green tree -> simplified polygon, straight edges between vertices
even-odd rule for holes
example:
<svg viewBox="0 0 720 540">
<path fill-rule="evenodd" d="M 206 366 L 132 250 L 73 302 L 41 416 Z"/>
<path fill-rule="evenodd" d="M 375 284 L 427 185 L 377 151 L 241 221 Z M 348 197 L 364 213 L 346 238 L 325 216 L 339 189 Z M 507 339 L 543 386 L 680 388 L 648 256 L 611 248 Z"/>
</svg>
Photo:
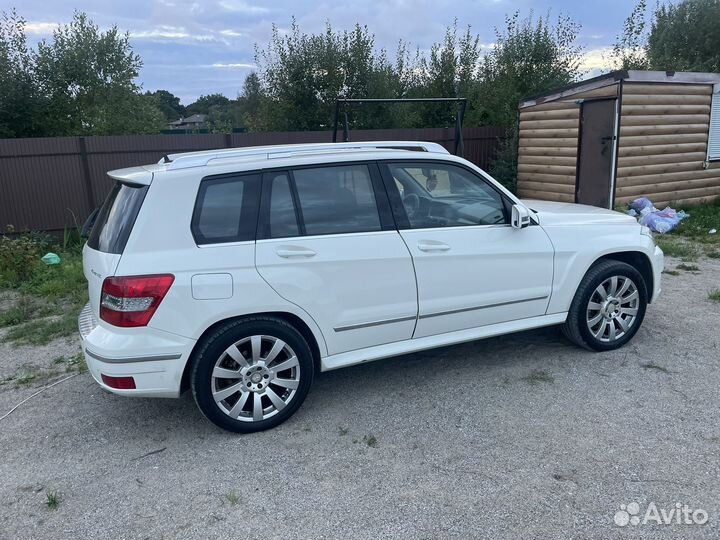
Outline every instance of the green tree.
<svg viewBox="0 0 720 540">
<path fill-rule="evenodd" d="M 268 116 L 267 105 L 267 99 L 260 78 L 256 72 L 252 72 L 246 78 L 244 82 L 242 92 L 238 97 L 234 111 L 235 117 L 235 125 L 244 128 L 249 131 L 261 131 L 267 129 L 266 117 Z"/>
<path fill-rule="evenodd" d="M 328 129 L 334 122 L 335 102 L 338 97 L 354 98 L 395 97 L 384 92 L 399 90 L 396 71 L 391 65 L 384 50 L 375 50 L 374 35 L 364 26 L 356 25 L 351 31 L 335 32 L 328 22 L 323 33 L 309 35 L 301 32 L 297 22 L 293 19 L 290 30 L 287 34 L 281 34 L 274 25 L 271 43 L 264 50 L 256 46 L 256 62 L 259 67 L 258 75 L 267 99 L 268 126 L 277 130 L 299 130 Z M 362 108 L 354 107 L 351 115 L 354 128 L 369 126 L 380 127 L 388 122 L 384 107 L 377 105 Z"/>
<path fill-rule="evenodd" d="M 720 70 L 720 0 L 684 0 L 678 3 L 660 3 L 649 15 L 646 6 L 646 0 L 640 0 L 625 22 L 623 32 L 618 38 L 611 55 L 614 69 L 645 69 L 669 71 L 687 71 L 716 72 Z"/>
<path fill-rule="evenodd" d="M 610 55 L 610 59 L 613 65 L 614 69 L 636 69 L 640 70 L 648 68 L 647 49 L 647 30 L 646 15 L 647 9 L 646 0 L 640 0 L 632 12 L 624 22 L 623 33 L 618 37 Z"/>
<path fill-rule="evenodd" d="M 431 46 L 429 58 L 421 60 L 422 72 L 421 94 L 425 97 L 462 97 L 469 98 L 469 115 L 475 106 L 478 81 L 478 65 L 481 53 L 479 36 L 471 34 L 469 25 L 463 34 L 458 35 L 457 19 L 453 24 L 447 28 L 443 40 Z M 421 117 L 425 126 L 449 127 L 455 124 L 457 104 L 434 104 L 423 106 Z"/>
<path fill-rule="evenodd" d="M 647 53 L 648 63 L 651 69 L 678 71 L 720 72 L 720 0 L 685 0 L 676 4 L 665 3 L 657 7 L 653 15 L 653 21 L 647 45 Z"/>
<path fill-rule="evenodd" d="M 502 31 L 497 29 L 495 43 L 490 51 L 486 54 L 480 67 L 480 85 L 477 108 L 480 116 L 474 121 L 486 125 L 510 126 L 516 123 L 518 103 L 522 98 L 574 82 L 580 78 L 581 72 L 580 67 L 583 49 L 576 43 L 580 26 L 568 17 L 560 15 L 553 25 L 548 16 L 535 19 L 532 14 L 522 20 L 517 12 L 506 18 L 505 27 Z"/>
<path fill-rule="evenodd" d="M 582 48 L 576 44 L 579 29 L 579 25 L 566 16 L 559 16 L 553 25 L 548 16 L 535 20 L 531 14 L 522 20 L 517 12 L 506 18 L 506 27 L 501 31 L 496 29 L 496 41 L 489 53 L 485 56 L 480 67 L 480 83 L 473 121 L 481 125 L 517 126 L 517 106 L 522 98 L 568 84 L 579 79 L 581 72 Z M 490 171 L 498 180 L 511 189 L 515 188 L 517 165 L 517 133 L 514 127 L 510 132 L 510 138 L 503 142 L 497 157 L 491 165 Z"/>
<path fill-rule="evenodd" d="M 235 112 L 236 104 L 222 94 L 216 93 L 201 96 L 194 102 L 186 107 L 186 115 L 201 114 L 207 115 L 206 124 L 209 131 L 215 133 L 228 133 L 232 131 L 235 123 Z"/>
<path fill-rule="evenodd" d="M 185 107 L 181 105 L 179 97 L 166 90 L 158 90 L 154 92 L 147 91 L 144 95 L 155 99 L 158 107 L 164 115 L 167 121 L 170 122 L 174 121 L 185 115 Z"/>
<path fill-rule="evenodd" d="M 25 21 L 14 10 L 9 13 L 1 12 L 0 29 L 0 97 L 0 137 L 30 137 L 42 134 L 40 121 L 41 117 L 42 99 L 37 89 L 33 57 L 28 47 L 25 32 Z"/>
<path fill-rule="evenodd" d="M 133 132 L 155 132 L 163 126 L 164 119 L 155 102 L 139 94 L 139 88 L 135 81 L 142 63 L 140 57 L 132 51 L 129 41 L 129 35 L 120 33 L 116 25 L 103 33 L 84 13 L 75 12 L 71 22 L 56 29 L 51 41 L 40 41 L 35 57 L 35 69 L 39 90 L 47 100 L 44 117 L 46 135 L 106 135 Z"/>
<path fill-rule="evenodd" d="M 214 94 L 202 95 L 194 102 L 187 106 L 185 111 L 187 116 L 194 114 L 209 114 L 213 107 L 231 107 L 231 100 L 222 94 L 216 93 Z"/>
</svg>

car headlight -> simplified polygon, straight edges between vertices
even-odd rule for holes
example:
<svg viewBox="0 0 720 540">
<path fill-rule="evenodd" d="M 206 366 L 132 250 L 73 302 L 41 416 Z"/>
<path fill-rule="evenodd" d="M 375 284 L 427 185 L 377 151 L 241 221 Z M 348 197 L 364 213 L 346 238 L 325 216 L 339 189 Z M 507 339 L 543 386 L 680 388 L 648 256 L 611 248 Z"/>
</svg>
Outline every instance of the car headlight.
<svg viewBox="0 0 720 540">
<path fill-rule="evenodd" d="M 641 234 L 647 236 L 651 238 L 653 238 L 653 233 L 649 227 L 642 225 L 641 226 Z"/>
</svg>

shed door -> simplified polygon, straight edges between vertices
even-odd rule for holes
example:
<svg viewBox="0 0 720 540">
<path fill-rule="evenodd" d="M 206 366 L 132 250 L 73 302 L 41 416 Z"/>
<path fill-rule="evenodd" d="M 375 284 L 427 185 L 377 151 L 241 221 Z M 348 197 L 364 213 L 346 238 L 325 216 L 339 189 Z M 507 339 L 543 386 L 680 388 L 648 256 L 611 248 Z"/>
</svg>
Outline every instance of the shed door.
<svg viewBox="0 0 720 540">
<path fill-rule="evenodd" d="M 580 132 L 576 187 L 576 202 L 606 208 L 612 208 L 612 201 L 613 181 L 615 161 L 615 136 L 616 98 L 582 101 L 580 112 Z"/>
</svg>

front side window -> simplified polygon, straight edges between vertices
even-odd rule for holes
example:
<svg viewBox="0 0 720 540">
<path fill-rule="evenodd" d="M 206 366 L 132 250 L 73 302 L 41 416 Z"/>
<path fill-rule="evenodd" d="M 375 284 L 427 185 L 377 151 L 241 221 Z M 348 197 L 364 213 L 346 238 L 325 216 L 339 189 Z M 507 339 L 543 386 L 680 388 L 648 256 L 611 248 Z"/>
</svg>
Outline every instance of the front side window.
<svg viewBox="0 0 720 540">
<path fill-rule="evenodd" d="M 243 176 L 228 176 L 204 179 L 201 183 L 192 220 L 192 231 L 197 243 L 202 244 L 254 240 L 257 220 L 260 179 L 258 175 L 247 175 Z"/>
<path fill-rule="evenodd" d="M 504 224 L 508 224 L 507 213 L 502 196 L 482 178 L 462 167 L 451 164 L 450 163 L 389 163 L 388 168 L 396 187 L 411 228 L 426 228 Z"/>
<path fill-rule="evenodd" d="M 305 235 L 319 235 L 379 231 L 382 229 L 376 200 L 369 171 L 366 165 L 342 165 L 334 166 L 293 170 L 293 175 L 299 208 Z"/>
</svg>

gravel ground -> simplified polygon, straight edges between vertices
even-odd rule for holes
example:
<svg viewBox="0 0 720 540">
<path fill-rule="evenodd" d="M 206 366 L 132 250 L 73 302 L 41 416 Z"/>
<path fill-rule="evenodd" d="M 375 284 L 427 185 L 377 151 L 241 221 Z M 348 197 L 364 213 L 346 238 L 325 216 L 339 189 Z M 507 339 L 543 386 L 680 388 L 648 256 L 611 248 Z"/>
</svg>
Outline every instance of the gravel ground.
<svg viewBox="0 0 720 540">
<path fill-rule="evenodd" d="M 708 291 L 720 286 L 720 261 L 702 260 L 699 272 L 665 276 L 662 300 L 650 307 L 643 327 L 629 346 L 609 354 L 590 353 L 567 344 L 556 329 L 544 329 L 416 354 L 320 375 L 306 402 L 294 418 L 275 430 L 243 437 L 222 432 L 204 420 L 188 394 L 179 400 L 128 400 L 102 392 L 86 373 L 40 393 L 0 423 L 0 538 L 282 538 L 468 538 L 717 538 L 720 533 L 720 437 L 719 415 L 720 305 L 707 300 Z M 639 503 L 641 516 L 651 502 L 667 512 L 678 502 L 708 512 L 707 524 L 645 524 L 617 526 L 613 519 L 621 504 Z M 43 365 L 59 354 L 74 354 L 76 345 L 62 342 L 46 347 L 0 348 L 0 368 Z M 0 386 L 0 416 L 43 384 L 62 375 L 17 388 L 11 383 Z M 52 491 L 60 496 L 57 509 L 49 509 L 45 502 Z"/>
</svg>

